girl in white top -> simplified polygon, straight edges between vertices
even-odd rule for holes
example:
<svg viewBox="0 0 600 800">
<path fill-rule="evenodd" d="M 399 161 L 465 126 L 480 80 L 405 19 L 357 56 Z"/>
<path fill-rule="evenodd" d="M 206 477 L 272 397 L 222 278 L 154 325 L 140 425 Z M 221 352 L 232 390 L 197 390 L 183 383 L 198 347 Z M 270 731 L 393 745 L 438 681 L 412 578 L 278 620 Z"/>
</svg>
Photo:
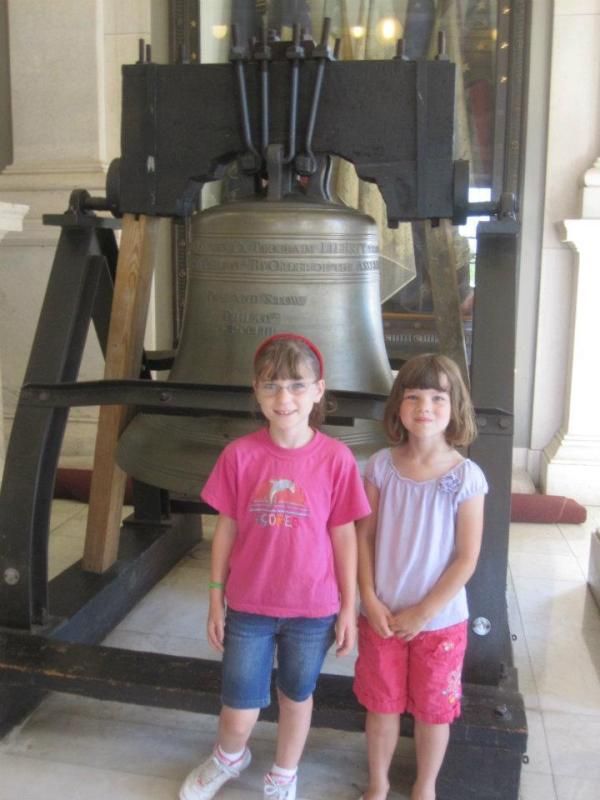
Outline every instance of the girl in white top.
<svg viewBox="0 0 600 800">
<path fill-rule="evenodd" d="M 373 512 L 358 528 L 361 617 L 359 621 L 359 650 L 354 687 L 358 700 L 367 708 L 367 733 L 369 785 L 361 800 L 386 800 L 389 790 L 389 769 L 398 738 L 401 713 L 408 712 L 414 716 L 417 774 L 410 800 L 435 800 L 435 783 L 447 749 L 450 723 L 460 714 L 461 674 L 467 638 L 468 612 L 465 585 L 475 570 L 481 544 L 486 481 L 481 469 L 454 448 L 470 444 L 477 432 L 470 397 L 455 362 L 443 356 L 428 354 L 409 359 L 399 371 L 387 403 L 384 424 L 393 446 L 375 453 L 366 468 L 366 488 Z"/>
</svg>

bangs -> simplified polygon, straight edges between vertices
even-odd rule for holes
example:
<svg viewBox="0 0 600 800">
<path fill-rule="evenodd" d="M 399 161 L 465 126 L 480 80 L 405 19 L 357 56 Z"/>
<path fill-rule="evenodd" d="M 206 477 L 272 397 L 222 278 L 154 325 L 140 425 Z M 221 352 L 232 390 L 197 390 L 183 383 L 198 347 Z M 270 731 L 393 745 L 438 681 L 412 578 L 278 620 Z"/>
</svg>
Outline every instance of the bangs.
<svg viewBox="0 0 600 800">
<path fill-rule="evenodd" d="M 429 389 L 445 392 L 449 392 L 451 384 L 448 376 L 445 371 L 441 366 L 437 358 L 433 357 L 412 362 L 408 362 L 401 368 L 399 377 L 400 377 L 403 388 L 424 390 Z M 442 376 L 446 379 L 441 381 Z"/>
<path fill-rule="evenodd" d="M 304 378 L 302 371 L 309 367 L 315 377 L 319 375 L 319 366 L 316 358 L 310 349 L 301 343 L 297 343 L 290 340 L 277 341 L 260 353 L 255 364 L 255 377 L 259 380 L 290 379 L 294 380 Z"/>
</svg>

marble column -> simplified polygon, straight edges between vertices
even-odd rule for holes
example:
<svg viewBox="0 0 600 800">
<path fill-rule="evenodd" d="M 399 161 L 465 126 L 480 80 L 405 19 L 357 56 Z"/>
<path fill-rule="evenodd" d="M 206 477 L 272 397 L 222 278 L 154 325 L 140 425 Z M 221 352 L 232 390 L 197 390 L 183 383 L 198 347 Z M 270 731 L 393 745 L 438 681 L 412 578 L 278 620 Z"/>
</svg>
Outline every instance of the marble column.
<svg viewBox="0 0 600 800">
<path fill-rule="evenodd" d="M 600 265 L 598 257 L 600 250 L 600 157 L 585 174 L 580 218 L 565 220 L 561 226 L 562 240 L 570 244 L 576 253 L 573 263 L 573 300 L 569 366 L 564 377 L 564 413 L 562 425 L 543 453 L 541 475 L 542 487 L 545 493 L 569 496 L 586 505 L 600 505 L 600 415 L 598 405 L 600 394 L 600 375 L 598 347 L 600 332 L 598 304 L 600 296 Z"/>
<path fill-rule="evenodd" d="M 79 187 L 95 195 L 104 195 L 107 165 L 120 153 L 121 65 L 138 60 L 138 38 L 150 41 L 152 0 L 26 0 L 7 0 L 13 161 L 0 175 L 0 199 L 10 203 L 26 204 L 31 208 L 20 237 L 11 237 L 2 244 L 2 269 L 0 275 L 0 359 L 3 368 L 5 425 L 8 436 L 60 231 L 59 227 L 42 225 L 43 214 L 61 214 L 67 209 L 70 193 Z M 97 408 L 73 408 L 70 414 L 61 456 L 90 462 L 95 443 Z M 93 330 L 86 341 L 80 380 L 97 380 L 103 376 L 104 362 Z"/>
<path fill-rule="evenodd" d="M 7 232 L 18 231 L 22 231 L 23 227 L 23 220 L 30 206 L 22 204 L 11 204 L 0 201 L 0 243 Z M 2 384 L 2 366 L 0 361 L 0 479 L 1 479 L 4 466 L 5 454 L 4 429 L 3 413 Z"/>
<path fill-rule="evenodd" d="M 30 0 L 26 3 L 8 0 L 10 79 L 12 118 L 13 161 L 0 176 L 0 192 L 3 198 L 16 203 L 25 196 L 32 210 L 25 224 L 26 239 L 33 244 L 54 244 L 58 233 L 41 225 L 41 214 L 64 211 L 71 189 L 80 186 L 98 194 L 104 185 L 107 162 L 103 18 L 103 5 L 95 0 L 55 0 L 50 4 L 41 0 Z"/>
</svg>

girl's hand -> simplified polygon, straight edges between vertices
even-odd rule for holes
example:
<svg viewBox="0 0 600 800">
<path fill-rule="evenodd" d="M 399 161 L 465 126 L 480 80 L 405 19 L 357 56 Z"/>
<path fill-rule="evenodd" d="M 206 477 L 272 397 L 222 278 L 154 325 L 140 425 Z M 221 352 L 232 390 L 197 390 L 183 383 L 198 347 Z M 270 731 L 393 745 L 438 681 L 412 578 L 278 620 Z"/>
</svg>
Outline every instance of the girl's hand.
<svg viewBox="0 0 600 800">
<path fill-rule="evenodd" d="M 218 652 L 224 652 L 225 616 L 225 607 L 222 593 L 220 601 L 211 598 L 208 618 L 207 623 L 207 636 L 210 646 Z"/>
<path fill-rule="evenodd" d="M 367 601 L 363 599 L 363 606 L 365 610 L 370 627 L 380 636 L 384 638 L 388 638 L 394 634 L 391 625 L 392 616 L 390 611 L 384 603 L 382 603 L 375 595 Z"/>
<path fill-rule="evenodd" d="M 395 635 L 407 641 L 414 639 L 417 634 L 421 632 L 428 621 L 428 618 L 419 606 L 415 605 L 407 608 L 391 616 L 390 627 Z"/>
<path fill-rule="evenodd" d="M 341 609 L 338 615 L 335 626 L 336 640 L 336 656 L 338 657 L 347 655 L 351 652 L 355 644 L 357 627 L 355 610 L 353 609 Z"/>
</svg>

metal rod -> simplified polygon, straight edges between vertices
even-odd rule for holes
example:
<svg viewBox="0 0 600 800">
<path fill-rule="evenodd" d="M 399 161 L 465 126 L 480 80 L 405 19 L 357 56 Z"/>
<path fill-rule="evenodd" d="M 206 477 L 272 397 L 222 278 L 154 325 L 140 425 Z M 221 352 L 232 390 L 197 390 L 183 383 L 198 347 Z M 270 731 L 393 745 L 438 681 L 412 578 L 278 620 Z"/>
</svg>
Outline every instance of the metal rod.
<svg viewBox="0 0 600 800">
<path fill-rule="evenodd" d="M 300 44 L 300 40 L 301 32 L 299 24 L 295 23 L 293 29 L 293 47 L 289 48 L 287 54 L 291 61 L 290 92 L 290 110 L 289 123 L 288 152 L 283 161 L 284 165 L 292 162 L 296 154 L 296 135 L 298 103 L 299 75 L 300 61 L 304 56 L 304 49 Z"/>
<path fill-rule="evenodd" d="M 269 82 L 268 63 L 264 59 L 261 64 L 261 114 L 262 152 L 265 154 L 269 143 Z"/>
<path fill-rule="evenodd" d="M 305 150 L 308 157 L 314 162 L 315 157 L 312 148 L 312 142 L 322 87 L 324 73 L 327 56 L 327 44 L 330 32 L 331 23 L 331 19 L 327 17 L 324 20 L 322 34 L 319 51 L 317 71 L 307 131 Z"/>
<path fill-rule="evenodd" d="M 438 58 L 442 58 L 446 56 L 446 38 L 445 31 L 440 30 L 438 33 L 437 42 L 437 46 L 438 50 L 437 54 Z"/>
<path fill-rule="evenodd" d="M 482 201 L 480 202 L 469 202 L 467 209 L 467 216 L 494 216 L 498 213 L 499 209 L 498 203 L 491 201 Z"/>
<path fill-rule="evenodd" d="M 263 156 L 266 155 L 267 148 L 269 143 L 269 71 L 270 49 L 267 43 L 267 33 L 265 27 L 262 32 L 262 38 L 257 55 L 260 60 L 261 100 L 261 148 Z"/>
<path fill-rule="evenodd" d="M 186 64 L 190 62 L 187 55 L 187 49 L 185 43 L 180 43 L 178 50 L 178 64 Z"/>
<path fill-rule="evenodd" d="M 239 43 L 239 33 L 237 25 L 231 25 L 232 44 L 231 59 L 234 63 L 238 84 L 243 137 L 246 149 L 258 158 L 260 156 L 253 145 L 250 124 L 249 111 L 243 62 L 245 58 Z"/>
</svg>

